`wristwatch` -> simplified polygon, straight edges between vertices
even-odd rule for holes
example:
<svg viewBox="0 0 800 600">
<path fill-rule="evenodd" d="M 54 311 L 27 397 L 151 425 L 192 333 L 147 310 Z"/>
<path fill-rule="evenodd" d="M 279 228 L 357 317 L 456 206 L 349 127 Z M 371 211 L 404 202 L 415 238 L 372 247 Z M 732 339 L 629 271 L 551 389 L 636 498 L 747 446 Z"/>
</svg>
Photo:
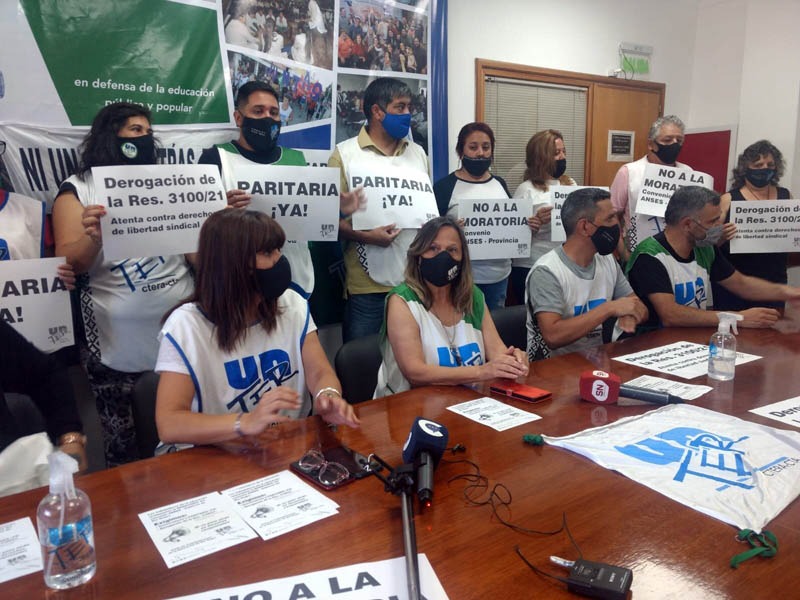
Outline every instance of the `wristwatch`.
<svg viewBox="0 0 800 600">
<path fill-rule="evenodd" d="M 87 439 L 86 435 L 76 432 L 69 432 L 62 435 L 58 438 L 58 446 L 62 446 L 68 444 L 77 443 L 85 447 Z"/>
</svg>

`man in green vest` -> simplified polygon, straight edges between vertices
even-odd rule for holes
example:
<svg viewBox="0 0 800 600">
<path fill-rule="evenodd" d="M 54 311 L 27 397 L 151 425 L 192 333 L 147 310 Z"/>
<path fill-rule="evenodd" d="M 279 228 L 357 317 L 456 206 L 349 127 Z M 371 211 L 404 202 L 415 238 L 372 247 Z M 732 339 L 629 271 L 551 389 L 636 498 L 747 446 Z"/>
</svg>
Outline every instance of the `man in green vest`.
<svg viewBox="0 0 800 600">
<path fill-rule="evenodd" d="M 261 81 L 249 81 L 240 87 L 236 95 L 234 119 L 239 129 L 239 138 L 204 150 L 198 160 L 198 164 L 214 164 L 219 168 L 227 195 L 228 205 L 237 208 L 244 208 L 250 203 L 251 195 L 236 188 L 234 176 L 237 166 L 268 165 L 307 166 L 303 152 L 278 145 L 281 124 L 278 93 L 268 84 Z M 310 296 L 314 286 L 314 272 L 307 241 L 287 240 L 282 252 L 290 263 L 293 282 L 305 297 Z"/>
<path fill-rule="evenodd" d="M 800 301 L 800 288 L 774 283 L 738 272 L 719 251 L 717 245 L 722 235 L 722 220 L 719 194 L 699 186 L 685 186 L 674 192 L 666 208 L 664 231 L 642 241 L 636 247 L 627 265 L 627 272 L 632 287 L 648 308 L 650 319 L 643 328 L 674 327 L 717 326 L 718 318 L 712 309 L 709 294 L 711 281 L 718 283 L 734 294 L 751 301 Z M 743 316 L 741 327 L 760 328 L 772 327 L 781 316 L 779 311 L 772 308 L 757 307 L 738 312 Z"/>
</svg>

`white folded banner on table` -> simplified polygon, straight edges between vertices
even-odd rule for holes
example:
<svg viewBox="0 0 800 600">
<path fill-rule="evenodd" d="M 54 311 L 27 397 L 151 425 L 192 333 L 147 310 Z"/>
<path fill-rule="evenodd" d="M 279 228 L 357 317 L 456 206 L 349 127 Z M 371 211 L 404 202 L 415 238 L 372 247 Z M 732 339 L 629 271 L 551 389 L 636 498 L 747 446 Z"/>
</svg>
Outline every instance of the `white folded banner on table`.
<svg viewBox="0 0 800 600">
<path fill-rule="evenodd" d="M 563 437 L 543 436 L 546 442 L 584 456 L 604 467 L 615 471 L 689 507 L 742 529 L 749 529 L 759 532 L 800 494 L 800 432 L 787 431 L 753 423 L 692 405 L 678 404 L 667 406 L 606 425 Z"/>
</svg>

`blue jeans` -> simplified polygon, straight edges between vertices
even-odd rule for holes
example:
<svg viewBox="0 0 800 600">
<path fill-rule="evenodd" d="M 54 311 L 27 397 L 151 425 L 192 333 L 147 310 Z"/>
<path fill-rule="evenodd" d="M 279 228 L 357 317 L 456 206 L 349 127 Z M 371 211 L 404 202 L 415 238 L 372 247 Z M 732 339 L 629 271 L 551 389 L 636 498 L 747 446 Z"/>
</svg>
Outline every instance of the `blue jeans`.
<svg viewBox="0 0 800 600">
<path fill-rule="evenodd" d="M 386 293 L 370 293 L 368 294 L 353 294 L 349 296 L 345 304 L 344 316 L 342 328 L 343 343 L 379 332 L 384 319 L 384 308 Z"/>
<path fill-rule="evenodd" d="M 489 310 L 493 310 L 499 308 L 503 308 L 505 305 L 508 282 L 508 278 L 505 278 L 500 281 L 490 284 L 476 284 L 479 289 L 483 292 L 486 305 Z"/>
</svg>

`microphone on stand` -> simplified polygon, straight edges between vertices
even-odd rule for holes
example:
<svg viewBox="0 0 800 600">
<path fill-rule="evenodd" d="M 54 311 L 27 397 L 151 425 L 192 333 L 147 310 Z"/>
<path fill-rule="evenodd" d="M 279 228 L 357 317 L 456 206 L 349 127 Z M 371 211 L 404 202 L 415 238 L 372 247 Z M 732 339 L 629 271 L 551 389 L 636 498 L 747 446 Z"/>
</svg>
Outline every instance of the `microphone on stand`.
<svg viewBox="0 0 800 600">
<path fill-rule="evenodd" d="M 600 404 L 616 404 L 620 397 L 630 398 L 660 405 L 683 403 L 682 399 L 675 395 L 660 391 L 622 384 L 619 376 L 599 370 L 584 371 L 580 377 L 579 387 L 581 399 Z"/>
<path fill-rule="evenodd" d="M 427 508 L 431 506 L 432 502 L 434 485 L 434 471 L 447 446 L 449 435 L 446 427 L 433 421 L 418 416 L 412 427 L 403 449 L 403 463 L 413 463 L 416 471 L 417 496 L 421 505 Z"/>
</svg>

